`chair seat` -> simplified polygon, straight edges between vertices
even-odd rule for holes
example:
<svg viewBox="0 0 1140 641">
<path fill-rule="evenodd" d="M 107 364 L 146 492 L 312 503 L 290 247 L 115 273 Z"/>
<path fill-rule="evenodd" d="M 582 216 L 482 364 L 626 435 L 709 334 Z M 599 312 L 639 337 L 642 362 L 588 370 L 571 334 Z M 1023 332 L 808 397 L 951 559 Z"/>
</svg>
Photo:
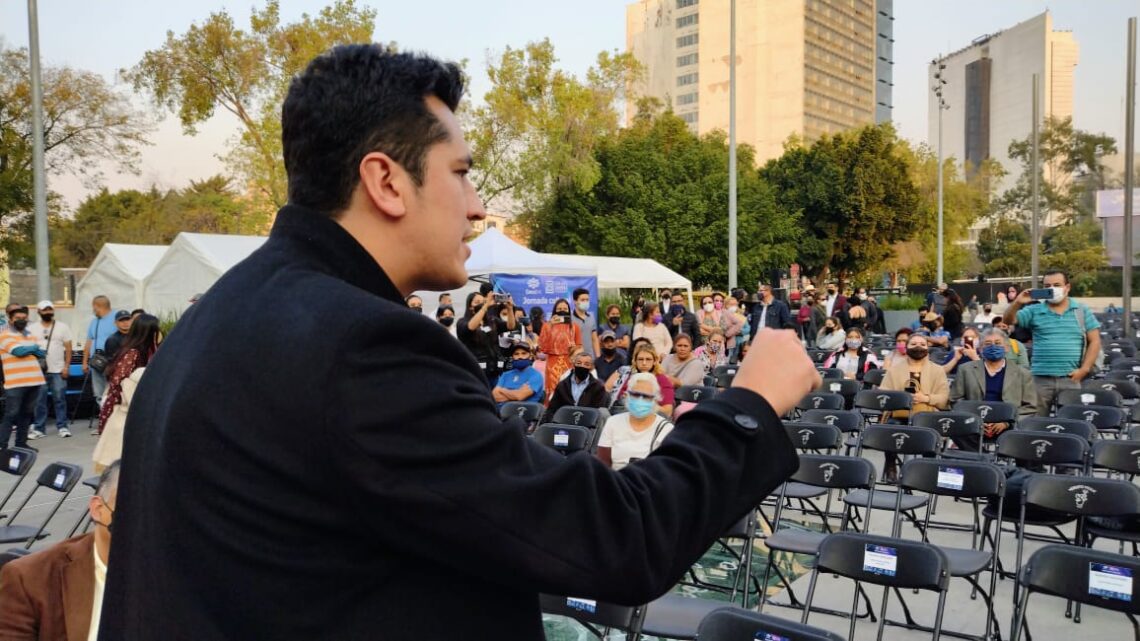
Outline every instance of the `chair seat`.
<svg viewBox="0 0 1140 641">
<path fill-rule="evenodd" d="M 814 498 L 827 494 L 827 489 L 792 481 L 786 484 L 785 498 L 802 499 Z"/>
<path fill-rule="evenodd" d="M 873 509 L 890 510 L 895 509 L 896 497 L 896 492 L 877 491 L 874 495 Z M 859 507 L 867 507 L 869 491 L 860 489 L 847 493 L 843 499 L 846 504 Z M 905 511 L 913 510 L 926 505 L 929 499 L 925 496 L 903 494 L 900 507 Z"/>
<path fill-rule="evenodd" d="M 975 451 L 960 450 L 952 449 L 948 449 L 943 452 L 941 457 L 945 459 L 949 459 L 973 461 L 994 462 L 996 458 L 994 454 L 987 452 L 980 453 Z"/>
<path fill-rule="evenodd" d="M 648 604 L 641 630 L 643 635 L 674 639 L 690 640 L 695 639 L 699 624 L 707 615 L 716 610 L 727 607 L 738 607 L 724 601 L 688 597 L 675 593 L 669 593 Z"/>
<path fill-rule="evenodd" d="M 35 536 L 38 539 L 46 538 L 50 534 L 47 532 L 43 532 L 37 537 L 38 527 L 19 525 L 0 526 L 0 543 L 12 543 L 23 542 L 28 540 Z"/>
<path fill-rule="evenodd" d="M 820 532 L 784 529 L 767 537 L 764 541 L 765 546 L 771 550 L 782 551 L 803 554 L 816 554 L 821 543 L 827 535 Z"/>
<path fill-rule="evenodd" d="M 82 484 L 94 490 L 98 489 L 99 476 L 93 476 L 82 480 Z"/>
<path fill-rule="evenodd" d="M 948 566 L 950 575 L 956 577 L 973 576 L 987 567 L 991 558 L 991 553 L 967 548 L 938 547 L 945 554 L 949 562 Z"/>
<path fill-rule="evenodd" d="M 1026 521 L 1026 525 L 1043 526 L 1058 526 L 1066 524 L 1075 520 L 1075 518 L 1065 516 L 1061 516 L 1053 519 L 1034 519 L 1027 516 Z M 982 513 L 983 517 L 992 520 L 998 520 L 998 511 L 988 504 L 983 507 Z M 1017 516 L 1011 515 L 1002 520 L 1015 523 L 1019 520 Z"/>
<path fill-rule="evenodd" d="M 1129 531 L 1106 528 L 1089 524 L 1086 524 L 1086 532 L 1090 538 L 1105 538 L 1113 540 L 1131 542 L 1140 542 L 1140 532 L 1134 531 Z"/>
</svg>

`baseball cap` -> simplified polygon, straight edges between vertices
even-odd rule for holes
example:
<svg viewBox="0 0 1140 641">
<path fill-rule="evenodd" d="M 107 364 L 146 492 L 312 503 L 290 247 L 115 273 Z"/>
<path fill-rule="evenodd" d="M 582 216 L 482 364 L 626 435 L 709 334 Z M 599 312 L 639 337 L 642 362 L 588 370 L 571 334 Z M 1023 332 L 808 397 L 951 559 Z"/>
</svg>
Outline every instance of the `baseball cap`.
<svg viewBox="0 0 1140 641">
<path fill-rule="evenodd" d="M 604 340 L 608 338 L 616 338 L 615 332 L 611 330 L 604 330 L 600 335 L 599 340 Z"/>
<path fill-rule="evenodd" d="M 131 313 L 126 310 L 119 310 L 115 315 L 114 320 L 116 321 L 127 320 L 131 318 Z"/>
<path fill-rule="evenodd" d="M 41 310 L 48 309 L 54 309 L 54 304 L 49 300 L 43 300 L 36 304 L 37 309 Z"/>
</svg>

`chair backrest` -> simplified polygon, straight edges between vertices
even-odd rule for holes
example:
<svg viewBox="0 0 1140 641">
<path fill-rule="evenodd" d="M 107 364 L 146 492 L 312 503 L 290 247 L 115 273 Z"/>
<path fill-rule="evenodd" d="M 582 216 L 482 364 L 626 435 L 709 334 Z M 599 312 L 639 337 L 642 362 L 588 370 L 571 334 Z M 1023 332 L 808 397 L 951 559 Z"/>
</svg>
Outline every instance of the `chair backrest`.
<svg viewBox="0 0 1140 641">
<path fill-rule="evenodd" d="M 904 391 L 875 389 L 861 391 L 855 396 L 854 405 L 857 409 L 879 412 L 885 412 L 903 410 L 910 410 L 912 402 L 912 395 Z"/>
<path fill-rule="evenodd" d="M 1111 363 L 1110 368 L 1117 371 L 1131 371 L 1140 373 L 1140 359 L 1130 358 L 1125 358 L 1123 359 L 1117 360 Z"/>
<path fill-rule="evenodd" d="M 837 489 L 868 489 L 874 486 L 876 476 L 875 467 L 864 458 L 833 455 L 813 455 L 801 454 L 799 458 L 799 467 L 790 480 L 822 488 Z"/>
<path fill-rule="evenodd" d="M 697 641 L 843 641 L 844 637 L 831 632 L 770 615 L 761 614 L 737 608 L 726 607 L 711 612 L 702 619 L 699 625 L 696 637 Z"/>
<path fill-rule="evenodd" d="M 911 541 L 888 537 L 850 532 L 830 534 L 820 545 L 815 569 L 821 573 L 833 573 L 859 581 L 894 587 L 942 591 L 947 590 L 949 578 L 947 556 L 935 546 L 917 541 Z"/>
<path fill-rule="evenodd" d="M 981 434 L 983 423 L 979 417 L 971 413 L 956 411 L 946 411 L 944 412 L 923 412 L 915 414 L 910 417 L 910 425 L 934 429 L 944 438 L 958 437 Z"/>
<path fill-rule="evenodd" d="M 1058 408 L 1057 417 L 1082 419 L 1090 423 L 1099 430 L 1116 430 L 1122 427 L 1125 416 L 1124 410 L 1118 407 L 1098 405 L 1069 405 Z"/>
<path fill-rule="evenodd" d="M 863 448 L 906 455 L 936 455 L 940 448 L 941 440 L 940 433 L 932 428 L 901 425 L 871 425 L 864 430 L 861 435 L 861 444 Z"/>
<path fill-rule="evenodd" d="M 1057 434 L 1073 434 L 1091 442 L 1096 437 L 1097 431 L 1093 424 L 1083 419 L 1060 417 L 1043 417 L 1033 416 L 1022 419 L 1017 426 L 1018 430 L 1026 431 L 1047 432 Z"/>
<path fill-rule="evenodd" d="M 1140 514 L 1140 488 L 1128 481 L 1095 477 L 1047 474 L 1035 474 L 1026 481 L 1022 497 L 1022 504 L 1043 508 L 1076 516 L 1119 516 Z"/>
<path fill-rule="evenodd" d="M 838 448 L 841 442 L 842 432 L 838 427 L 824 423 L 796 422 L 784 422 L 784 428 L 794 447 L 805 450 L 830 450 Z"/>
<path fill-rule="evenodd" d="M 1134 440 L 1101 440 L 1093 443 L 1093 465 L 1099 467 L 1128 474 L 1140 474 L 1140 441 Z"/>
<path fill-rule="evenodd" d="M 1124 381 L 1134 383 L 1140 383 L 1140 371 L 1134 371 L 1130 370 L 1110 370 L 1105 373 L 1105 378 L 1103 382 L 1119 382 Z M 1140 385 L 1136 388 L 1140 393 Z"/>
<path fill-rule="evenodd" d="M 715 382 L 715 386 L 722 389 L 731 387 L 735 377 L 735 373 L 730 373 L 727 372 L 714 375 Z"/>
<path fill-rule="evenodd" d="M 76 465 L 60 462 L 54 462 L 45 467 L 37 479 L 37 485 L 64 494 L 69 493 L 82 479 L 82 468 Z"/>
<path fill-rule="evenodd" d="M 817 368 L 818 373 L 820 374 L 822 379 L 829 380 L 843 380 L 845 375 L 843 370 L 836 368 Z"/>
<path fill-rule="evenodd" d="M 5 450 L 0 450 L 0 470 L 17 477 L 0 503 L 0 511 L 4 508 L 33 467 L 37 457 L 36 451 L 18 447 L 13 447 Z"/>
<path fill-rule="evenodd" d="M 853 399 L 862 388 L 861 383 L 856 380 L 840 378 L 836 379 L 823 378 L 816 391 L 833 393 L 841 395 L 847 400 Z"/>
<path fill-rule="evenodd" d="M 532 436 L 536 442 L 556 450 L 566 455 L 585 450 L 589 445 L 591 437 L 591 431 L 588 427 L 547 423 L 537 427 Z"/>
<path fill-rule="evenodd" d="M 807 353 L 812 359 L 814 363 L 818 364 L 824 362 L 833 352 L 826 350 L 809 349 Z"/>
<path fill-rule="evenodd" d="M 864 387 L 869 388 L 876 388 L 881 385 L 886 373 L 884 369 L 871 369 L 864 374 L 863 381 Z"/>
<path fill-rule="evenodd" d="M 843 410 L 845 405 L 845 400 L 842 395 L 829 392 L 811 392 L 803 397 L 797 405 L 797 409 L 803 410 L 820 409 Z"/>
<path fill-rule="evenodd" d="M 499 412 L 501 418 L 505 419 L 516 416 L 527 423 L 533 423 L 540 420 L 545 408 L 541 403 L 520 401 L 510 401 L 505 403 L 500 407 Z"/>
<path fill-rule="evenodd" d="M 682 386 L 676 390 L 675 398 L 679 401 L 697 403 L 714 398 L 717 392 L 716 387 L 706 386 Z"/>
<path fill-rule="evenodd" d="M 1059 391 L 1056 404 L 1061 407 L 1072 405 L 1094 405 L 1118 407 L 1122 407 L 1123 401 L 1121 394 L 1115 390 L 1097 389 L 1071 389 Z"/>
<path fill-rule="evenodd" d="M 739 365 L 721 365 L 713 367 L 712 374 L 715 376 L 720 376 L 726 374 L 731 376 L 735 376 L 739 369 Z"/>
<path fill-rule="evenodd" d="M 900 479 L 900 488 L 928 493 L 966 498 L 977 498 L 1000 497 L 1004 495 L 1005 475 L 996 464 L 982 461 L 920 458 L 914 458 L 903 464 Z"/>
<path fill-rule="evenodd" d="M 864 424 L 864 417 L 856 411 L 846 410 L 810 409 L 802 412 L 799 419 L 803 422 L 814 423 L 824 423 L 838 427 L 841 431 L 847 433 L 860 431 Z"/>
<path fill-rule="evenodd" d="M 1123 399 L 1130 400 L 1140 398 L 1140 386 L 1128 376 L 1140 377 L 1140 373 L 1128 372 L 1116 372 L 1114 373 L 1123 377 L 1119 378 L 1097 379 L 1085 381 L 1082 386 L 1083 389 L 1100 389 L 1114 391 L 1120 394 Z"/>
<path fill-rule="evenodd" d="M 1071 434 L 1056 434 L 1041 432 L 1027 432 L 1008 429 L 997 438 L 997 454 L 1021 462 L 1028 462 L 1053 465 L 1059 464 L 1082 465 L 1086 462 L 1089 445 L 1087 440 Z"/>
<path fill-rule="evenodd" d="M 589 625 L 626 630 L 635 630 L 638 626 L 640 607 L 624 606 L 585 598 L 540 594 L 540 606 L 543 613 L 568 617 Z"/>
<path fill-rule="evenodd" d="M 1119 340 L 1111 340 L 1104 348 L 1105 353 L 1120 353 L 1127 357 L 1132 357 L 1136 356 L 1136 347 L 1131 341 Z"/>
<path fill-rule="evenodd" d="M 985 423 L 1008 422 L 1016 421 L 1017 416 L 1017 408 L 1007 402 L 960 400 L 954 404 L 953 410 L 963 412 L 970 413 L 980 417 Z"/>
<path fill-rule="evenodd" d="M 1140 577 L 1140 559 L 1077 546 L 1053 544 L 1044 546 L 1033 553 L 1023 568 L 1018 580 L 1025 589 L 1133 615 L 1140 614 L 1140 600 L 1130 594 L 1114 591 L 1112 586 L 1120 585 L 1125 577 L 1130 588 L 1136 577 Z"/>
<path fill-rule="evenodd" d="M 601 415 L 598 409 L 594 408 L 575 406 L 563 406 L 557 410 L 552 418 L 552 423 L 563 425 L 578 425 L 593 428 L 598 427 L 600 423 Z"/>
</svg>

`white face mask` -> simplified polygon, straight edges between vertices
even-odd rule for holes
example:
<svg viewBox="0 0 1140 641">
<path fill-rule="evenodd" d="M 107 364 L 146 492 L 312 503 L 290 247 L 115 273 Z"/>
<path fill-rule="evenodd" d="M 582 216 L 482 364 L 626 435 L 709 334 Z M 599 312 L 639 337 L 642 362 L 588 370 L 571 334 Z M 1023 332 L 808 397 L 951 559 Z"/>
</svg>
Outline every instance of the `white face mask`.
<svg viewBox="0 0 1140 641">
<path fill-rule="evenodd" d="M 1064 301 L 1066 296 L 1065 291 L 1063 287 L 1051 287 L 1053 295 L 1049 302 L 1054 304 L 1058 304 Z"/>
<path fill-rule="evenodd" d="M 703 310 L 707 313 L 712 313 L 714 310 L 714 304 L 710 303 L 708 303 L 703 306 Z"/>
<path fill-rule="evenodd" d="M 726 309 L 730 312 L 734 314 L 739 310 L 738 306 L 731 306 Z"/>
</svg>

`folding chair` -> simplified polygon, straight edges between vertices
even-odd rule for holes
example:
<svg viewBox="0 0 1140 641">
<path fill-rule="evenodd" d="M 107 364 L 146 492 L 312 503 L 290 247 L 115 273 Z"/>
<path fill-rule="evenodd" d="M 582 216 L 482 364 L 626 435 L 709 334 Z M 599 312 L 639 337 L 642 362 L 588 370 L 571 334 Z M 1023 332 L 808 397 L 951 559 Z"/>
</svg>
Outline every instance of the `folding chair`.
<svg viewBox="0 0 1140 641">
<path fill-rule="evenodd" d="M 873 425 L 866 428 L 861 435 L 857 455 L 861 456 L 864 448 L 900 456 L 936 456 L 940 449 L 941 439 L 938 432 L 930 428 L 898 425 Z M 902 502 L 902 508 L 908 519 L 919 529 L 924 530 L 913 510 L 928 505 L 928 498 L 909 494 L 897 497 L 898 492 L 881 491 L 873 493 L 865 490 L 853 490 L 845 495 L 843 499 L 847 513 L 855 509 L 854 519 L 859 521 L 858 508 L 868 509 L 868 518 L 871 510 L 892 510 L 898 501 Z M 862 531 L 870 531 L 865 526 Z"/>
<path fill-rule="evenodd" d="M 785 499 L 789 490 L 797 484 L 805 487 L 821 489 L 830 494 L 830 490 L 868 490 L 873 496 L 876 472 L 873 465 L 865 459 L 855 457 L 816 455 L 800 455 L 798 469 L 780 489 L 771 533 L 764 542 L 768 550 L 767 563 L 758 610 L 762 612 L 766 601 L 768 583 L 774 566 L 773 559 L 776 551 L 812 555 L 816 554 L 821 541 L 832 531 L 826 511 L 820 510 L 808 499 L 815 513 L 820 517 L 825 533 L 802 530 L 780 529 Z M 777 568 L 777 575 L 784 584 L 790 600 L 790 604 L 773 604 L 795 608 L 806 607 L 797 599 L 790 583 Z M 841 531 L 847 527 L 848 515 L 844 513 L 840 526 Z M 869 598 L 867 604 L 868 615 L 873 618 Z M 870 523 L 870 513 L 865 522 Z"/>
<path fill-rule="evenodd" d="M 1121 480 L 1061 475 L 1041 474 L 1033 477 L 1026 483 L 1022 497 L 1017 553 L 1017 572 L 1019 576 L 1023 559 L 1025 513 L 1027 506 L 1051 510 L 1059 514 L 1063 514 L 1077 521 L 1075 543 L 1084 546 L 1085 538 L 1086 516 L 1116 517 L 1140 514 L 1140 488 L 1130 482 Z M 1074 622 L 1080 623 L 1080 608 L 1073 615 L 1070 601 L 1065 617 L 1073 616 Z M 1098 528 L 1100 537 L 1111 536 L 1105 528 Z M 1019 586 L 1014 584 L 1014 600 L 1016 603 Z"/>
<path fill-rule="evenodd" d="M 877 388 L 881 385 L 886 373 L 884 369 L 873 369 L 865 372 L 862 383 L 863 382 L 864 389 L 870 389 Z"/>
<path fill-rule="evenodd" d="M 1113 378 L 1086 380 L 1082 385 L 1082 389 L 1102 389 L 1118 392 L 1126 404 L 1140 399 L 1140 386 L 1132 377 L 1140 378 L 1139 373 L 1131 372 L 1108 372 L 1121 378 Z"/>
<path fill-rule="evenodd" d="M 807 624 L 820 573 L 830 573 L 855 580 L 856 592 L 850 614 L 848 641 L 853 641 L 856 623 L 855 610 L 858 604 L 860 584 L 864 582 L 883 586 L 884 592 L 878 625 L 878 639 L 882 639 L 887 599 L 887 588 L 902 589 L 906 588 L 939 592 L 933 628 L 933 641 L 939 641 L 949 581 L 949 562 L 945 554 L 935 546 L 925 543 L 859 533 L 844 532 L 830 535 L 820 545 L 816 565 L 811 576 L 807 601 L 801 623 Z"/>
<path fill-rule="evenodd" d="M 702 401 L 714 398 L 718 391 L 716 387 L 708 386 L 682 386 L 676 390 L 675 397 L 678 402 L 685 402 L 698 403 Z"/>
<path fill-rule="evenodd" d="M 78 519 L 72 529 L 67 536 L 67 538 L 73 537 L 86 520 L 87 525 L 84 529 L 90 526 L 90 513 L 86 510 L 82 510 Z M 98 488 L 99 476 L 94 476 L 83 479 L 82 484 L 90 488 L 93 492 L 97 492 Z"/>
<path fill-rule="evenodd" d="M 800 413 L 800 421 L 810 423 L 824 423 L 836 426 L 842 433 L 858 433 L 864 427 L 864 419 L 858 412 L 851 410 L 808 409 Z"/>
<path fill-rule="evenodd" d="M 1060 407 L 1057 411 L 1057 416 L 1063 418 L 1082 419 L 1092 424 L 1099 433 L 1111 433 L 1118 436 L 1123 431 L 1126 417 L 1124 410 L 1119 407 L 1098 405 L 1068 405 Z"/>
<path fill-rule="evenodd" d="M 1125 371 L 1140 372 L 1140 359 L 1132 358 L 1124 358 L 1115 361 L 1110 364 L 1110 369 L 1114 371 Z"/>
<path fill-rule="evenodd" d="M 797 422 L 786 422 L 782 423 L 789 439 L 796 449 L 817 452 L 828 450 L 830 454 L 840 446 L 842 432 L 837 426 L 825 423 L 815 423 L 803 421 Z"/>
<path fill-rule="evenodd" d="M 796 409 L 802 411 L 814 409 L 839 410 L 844 409 L 845 403 L 844 397 L 839 394 L 828 392 L 811 392 L 804 396 L 797 405 Z"/>
<path fill-rule="evenodd" d="M 1100 468 L 1123 474 L 1130 480 L 1134 476 L 1140 473 L 1140 440 L 1102 440 L 1093 443 L 1092 464 L 1094 468 Z"/>
<path fill-rule="evenodd" d="M 626 631 L 626 640 L 633 641 L 639 637 L 642 614 L 642 608 L 618 605 L 585 598 L 540 594 L 540 606 L 543 613 L 566 617 L 573 619 L 585 627 L 597 638 L 604 641 L 609 637 L 608 630 L 615 629 Z"/>
<path fill-rule="evenodd" d="M 531 437 L 538 443 L 556 450 L 564 455 L 569 455 L 586 450 L 590 445 L 592 432 L 588 427 L 547 423 L 536 428 Z"/>
<path fill-rule="evenodd" d="M 856 380 L 840 378 L 838 379 L 822 379 L 820 386 L 817 387 L 816 391 L 833 393 L 841 395 L 844 399 L 844 407 L 848 409 L 852 408 L 854 398 L 862 388 L 861 383 Z"/>
<path fill-rule="evenodd" d="M 942 455 L 955 453 L 946 449 L 946 440 L 963 439 L 974 437 L 979 441 L 976 452 L 964 450 L 957 451 L 966 454 L 982 454 L 982 429 L 983 423 L 979 417 L 971 413 L 958 411 L 944 411 L 940 412 L 921 412 L 910 417 L 910 425 L 933 429 L 939 433 L 943 439 Z"/>
<path fill-rule="evenodd" d="M 697 631 L 697 641 L 842 641 L 842 637 L 834 633 L 769 615 L 765 615 L 733 608 L 722 608 L 712 612 L 703 619 Z"/>
<path fill-rule="evenodd" d="M 833 352 L 828 350 L 808 349 L 807 353 L 817 365 L 823 363 Z"/>
<path fill-rule="evenodd" d="M 1134 384 L 1140 383 L 1140 371 L 1124 370 L 1110 370 L 1105 373 L 1105 378 L 1099 382 L 1107 383 L 1108 382 L 1130 382 Z M 1140 393 L 1140 384 L 1136 388 L 1139 395 Z M 1122 390 L 1122 396 L 1125 394 Z M 1126 400 L 1129 397 L 1125 396 Z"/>
<path fill-rule="evenodd" d="M 1018 578 L 1021 596 L 1015 603 L 1011 641 L 1019 641 L 1022 628 L 1028 632 L 1027 609 L 1029 596 L 1033 593 L 1044 594 L 1123 613 L 1128 617 L 1133 626 L 1135 640 L 1140 641 L 1140 628 L 1135 617 L 1140 611 L 1140 601 L 1131 594 L 1134 579 L 1140 575 L 1140 559 L 1091 549 L 1060 545 L 1049 545 L 1039 549 L 1030 556 Z M 1128 585 L 1128 594 L 1121 592 L 1121 585 Z"/>
<path fill-rule="evenodd" d="M 29 549 L 36 540 L 43 539 L 50 535 L 45 529 L 82 476 L 82 468 L 76 465 L 60 462 L 54 462 L 45 467 L 38 478 L 35 485 L 9 519 L 9 524 L 0 528 L 0 543 L 14 543 L 26 541 L 25 548 Z M 38 527 L 14 524 L 15 520 L 41 487 L 59 494 L 59 498 L 50 511 L 48 515 Z"/>
<path fill-rule="evenodd" d="M 552 423 L 563 425 L 575 425 L 587 427 L 593 429 L 599 428 L 604 421 L 601 412 L 597 408 L 593 408 L 576 406 L 565 406 L 558 409 L 552 418 Z"/>
<path fill-rule="evenodd" d="M 738 365 L 721 365 L 719 366 L 715 366 L 712 371 L 712 375 L 717 376 L 726 375 L 735 376 L 738 371 L 739 367 Z"/>
<path fill-rule="evenodd" d="M 737 560 L 737 571 L 731 588 L 727 588 L 700 580 L 691 567 L 689 571 L 690 585 L 724 593 L 729 595 L 729 602 L 734 601 L 742 578 L 744 583 L 742 605 L 747 605 L 749 583 L 753 583 L 757 596 L 762 589 L 758 581 L 751 573 L 753 546 L 757 532 L 757 518 L 758 510 L 752 510 L 727 529 L 717 540 L 717 545 Z M 728 542 L 729 538 L 743 540 L 742 553 L 737 553 Z M 699 618 L 690 621 L 694 634 Z"/>
<path fill-rule="evenodd" d="M 1000 553 L 1000 531 L 992 552 L 985 551 L 984 542 L 978 535 L 980 523 L 977 505 L 979 499 L 994 499 L 1001 506 L 1005 492 L 1005 476 L 998 466 L 989 462 L 961 460 L 913 459 L 904 464 L 900 478 L 900 489 L 923 492 L 932 497 L 941 496 L 968 500 L 974 505 L 971 546 L 967 548 L 937 546 L 948 558 L 948 572 L 951 577 L 967 579 L 973 587 L 971 598 L 980 591 L 987 606 L 987 623 L 984 635 L 970 635 L 960 632 L 944 632 L 948 635 L 985 640 L 989 638 L 991 631 L 1000 629 L 994 610 L 993 598 L 996 586 L 997 570 L 994 560 Z M 901 593 L 896 592 L 904 611 L 906 622 L 901 624 L 887 619 L 886 624 L 931 632 L 931 628 L 921 626 L 914 621 Z M 892 531 L 895 537 L 901 536 L 901 493 L 895 509 Z M 932 510 L 928 508 L 925 515 L 922 541 L 930 543 L 926 533 L 929 529 Z M 980 573 L 988 569 L 991 574 L 988 591 L 979 584 Z"/>
<path fill-rule="evenodd" d="M 531 433 L 542 418 L 545 408 L 541 403 L 520 401 L 510 401 L 503 404 L 499 410 L 500 418 L 505 420 L 515 415 L 526 424 L 526 433 Z"/>
<path fill-rule="evenodd" d="M 1055 417 L 1043 417 L 1033 416 L 1024 418 L 1017 426 L 1018 430 L 1030 432 L 1047 432 L 1055 434 L 1071 434 L 1082 438 L 1091 443 L 1096 439 L 1097 429 L 1092 423 L 1081 418 L 1071 418 L 1059 416 Z M 1081 409 L 1071 405 L 1072 409 Z"/>
<path fill-rule="evenodd" d="M 842 369 L 835 368 L 817 368 L 817 372 L 820 374 L 822 379 L 827 380 L 842 380 L 846 376 Z"/>
<path fill-rule="evenodd" d="M 984 423 L 997 423 L 1001 422 L 1015 424 L 1018 419 L 1017 408 L 1010 403 L 1006 402 L 959 400 L 953 406 L 952 410 L 973 414 L 981 418 Z"/>
<path fill-rule="evenodd" d="M 1104 346 L 1104 353 L 1119 353 L 1124 355 L 1125 357 L 1132 358 L 1136 356 L 1136 347 L 1130 340 L 1113 340 Z"/>
<path fill-rule="evenodd" d="M 728 373 L 726 372 L 714 375 L 715 385 L 718 389 L 725 389 L 731 387 L 733 381 L 735 377 L 735 373 Z"/>
<path fill-rule="evenodd" d="M 1120 393 L 1114 390 L 1090 388 L 1092 389 L 1072 389 L 1062 390 L 1057 394 L 1056 403 L 1059 408 L 1071 405 L 1084 405 L 1107 406 L 1119 408 L 1123 406 L 1123 399 Z"/>
<path fill-rule="evenodd" d="M 36 451 L 24 448 L 14 447 L 0 450 L 0 462 L 3 466 L 0 471 L 16 477 L 16 479 L 6 495 L 0 503 L 0 512 L 5 507 L 17 489 L 27 476 L 36 461 L 37 455 Z M 0 519 L 6 518 L 6 515 L 0 514 Z"/>
<path fill-rule="evenodd" d="M 898 411 L 910 411 L 912 402 L 912 395 L 904 391 L 875 389 L 861 391 L 855 397 L 853 404 L 855 409 L 868 420 Z"/>
</svg>

